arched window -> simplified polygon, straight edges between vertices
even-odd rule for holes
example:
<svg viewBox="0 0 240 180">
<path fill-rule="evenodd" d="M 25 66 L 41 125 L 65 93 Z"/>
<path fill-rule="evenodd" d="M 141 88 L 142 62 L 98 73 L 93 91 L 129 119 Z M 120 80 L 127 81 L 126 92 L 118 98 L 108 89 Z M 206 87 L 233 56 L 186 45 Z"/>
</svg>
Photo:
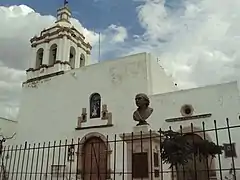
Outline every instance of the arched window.
<svg viewBox="0 0 240 180">
<path fill-rule="evenodd" d="M 38 49 L 36 56 L 36 69 L 40 68 L 40 67 L 42 64 L 43 59 L 43 55 L 44 51 L 43 48 L 39 48 L 41 49 Z"/>
<path fill-rule="evenodd" d="M 50 47 L 49 61 L 49 65 L 53 65 L 56 61 L 57 51 L 57 46 L 58 45 L 54 44 Z"/>
<path fill-rule="evenodd" d="M 71 47 L 70 49 L 69 62 L 72 69 L 76 68 L 75 67 L 75 62 L 76 52 L 74 47 Z"/>
<path fill-rule="evenodd" d="M 85 58 L 84 54 L 81 54 L 80 59 L 80 67 L 86 66 L 85 65 Z"/>
<path fill-rule="evenodd" d="M 101 112 L 101 98 L 100 94 L 96 93 L 95 93 L 91 95 L 90 98 L 90 118 L 100 118 Z"/>
</svg>

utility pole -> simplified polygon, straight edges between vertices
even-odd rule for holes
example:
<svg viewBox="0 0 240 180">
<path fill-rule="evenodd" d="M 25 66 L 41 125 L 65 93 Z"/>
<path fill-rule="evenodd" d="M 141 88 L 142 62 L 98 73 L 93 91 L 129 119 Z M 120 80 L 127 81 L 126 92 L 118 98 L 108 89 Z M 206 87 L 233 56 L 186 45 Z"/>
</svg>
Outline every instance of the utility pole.
<svg viewBox="0 0 240 180">
<path fill-rule="evenodd" d="M 99 55 L 98 59 L 98 62 L 100 62 L 101 52 L 101 33 L 99 31 L 99 52 L 98 57 Z"/>
</svg>

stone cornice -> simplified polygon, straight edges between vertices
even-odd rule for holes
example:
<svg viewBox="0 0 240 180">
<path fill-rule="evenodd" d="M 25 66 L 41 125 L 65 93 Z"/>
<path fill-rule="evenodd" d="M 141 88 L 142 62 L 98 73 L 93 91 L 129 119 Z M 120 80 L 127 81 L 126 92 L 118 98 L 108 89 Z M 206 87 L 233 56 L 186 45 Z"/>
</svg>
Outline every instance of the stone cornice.
<svg viewBox="0 0 240 180">
<path fill-rule="evenodd" d="M 85 43 L 86 46 L 91 49 L 92 47 L 88 42 L 84 42 L 85 39 L 84 35 L 77 31 L 77 29 L 73 27 L 69 28 L 71 27 L 63 27 L 58 24 L 57 25 L 47 29 L 43 29 L 45 30 L 41 31 L 40 36 L 35 36 L 29 40 L 31 41 L 29 42 L 34 43 L 36 41 L 42 40 L 43 39 L 47 37 L 48 36 L 52 36 L 57 34 L 61 32 L 66 32 L 70 34 L 75 34 L 75 37 L 74 38 L 79 41 L 80 41 L 84 44 Z M 49 31 L 50 31 L 54 29 L 58 29 L 53 32 L 48 32 Z M 48 33 L 46 33 L 47 31 Z M 78 35 L 80 36 L 77 36 Z"/>
<path fill-rule="evenodd" d="M 35 47 L 40 44 L 44 43 L 48 43 L 53 40 L 55 39 L 62 38 L 65 36 L 70 40 L 76 44 L 77 44 L 77 46 L 82 48 L 87 54 L 91 54 L 90 50 L 92 49 L 92 46 L 84 41 L 85 37 L 82 35 L 81 37 L 76 35 L 77 30 L 75 28 L 57 27 L 60 28 L 55 31 L 50 33 L 46 33 L 38 37 L 36 36 L 34 37 L 30 40 L 31 44 L 32 42 L 31 47 Z M 67 34 L 60 34 L 63 32 L 67 32 Z M 43 30 L 46 32 L 47 32 L 47 30 Z"/>
<path fill-rule="evenodd" d="M 189 120 L 193 120 L 203 118 L 208 118 L 212 116 L 212 114 L 210 113 L 206 113 L 208 114 L 202 114 L 191 116 L 180 117 L 174 118 L 170 118 L 164 120 L 167 122 L 176 122 Z"/>
<path fill-rule="evenodd" d="M 43 79 L 45 79 L 56 76 L 64 74 L 64 71 L 60 71 L 53 73 L 41 76 L 35 78 L 29 79 L 26 81 L 21 84 L 24 85 L 32 82 L 39 81 Z"/>
<path fill-rule="evenodd" d="M 57 60 L 54 64 L 50 65 L 42 64 L 39 68 L 35 68 L 34 70 L 34 68 L 30 68 L 25 71 L 28 72 L 32 72 L 37 71 L 43 68 L 50 68 L 54 66 L 56 64 L 60 64 L 64 65 L 68 64 L 70 67 L 70 63 L 67 61 L 63 61 Z"/>
<path fill-rule="evenodd" d="M 75 130 L 80 130 L 91 129 L 102 128 L 113 127 L 113 124 L 107 124 L 105 125 L 98 125 L 94 126 L 80 127 L 76 127 Z"/>
</svg>

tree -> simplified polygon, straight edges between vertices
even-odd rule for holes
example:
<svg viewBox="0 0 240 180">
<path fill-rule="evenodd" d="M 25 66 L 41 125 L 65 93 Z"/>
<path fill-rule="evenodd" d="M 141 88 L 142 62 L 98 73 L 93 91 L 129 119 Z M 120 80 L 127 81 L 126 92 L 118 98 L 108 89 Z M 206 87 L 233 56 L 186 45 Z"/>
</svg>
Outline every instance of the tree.
<svg viewBox="0 0 240 180">
<path fill-rule="evenodd" d="M 4 157 L 2 156 L 3 150 L 4 142 L 6 142 L 6 140 L 11 139 L 17 134 L 15 133 L 10 137 L 6 137 L 2 135 L 0 135 L 0 153 L 1 165 L 0 176 L 1 174 L 0 179 L 3 180 L 7 180 L 8 178 L 8 176 L 6 168 L 4 164 Z"/>
<path fill-rule="evenodd" d="M 212 142 L 207 141 L 209 140 L 204 140 L 198 141 L 191 143 L 185 138 L 185 135 L 171 130 L 166 131 L 162 131 L 160 130 L 161 135 L 163 135 L 163 141 L 160 148 L 161 153 L 161 157 L 163 161 L 163 163 L 168 164 L 170 164 L 170 168 L 175 168 L 177 172 L 177 176 L 179 180 L 179 167 L 184 167 L 189 161 L 193 159 L 193 157 L 198 157 L 200 162 L 203 158 L 208 159 L 209 156 L 212 156 L 211 161 L 216 155 L 217 154 L 222 154 L 223 147 L 219 146 Z M 194 133 L 191 133 L 187 135 L 194 135 Z"/>
</svg>

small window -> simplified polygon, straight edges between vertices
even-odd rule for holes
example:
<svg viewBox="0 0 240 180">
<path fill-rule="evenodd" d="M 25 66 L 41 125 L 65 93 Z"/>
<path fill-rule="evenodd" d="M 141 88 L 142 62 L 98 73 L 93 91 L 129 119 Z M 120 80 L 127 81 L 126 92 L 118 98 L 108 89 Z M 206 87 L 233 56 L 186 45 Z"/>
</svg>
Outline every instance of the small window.
<svg viewBox="0 0 240 180">
<path fill-rule="evenodd" d="M 159 177 L 160 172 L 158 171 L 160 170 L 156 169 L 154 171 L 154 177 L 157 177 L 155 178 Z"/>
<path fill-rule="evenodd" d="M 53 65 L 56 61 L 57 53 L 57 46 L 58 45 L 54 44 L 50 47 L 49 61 L 49 65 Z"/>
<path fill-rule="evenodd" d="M 44 51 L 43 48 L 41 48 L 37 51 L 36 58 L 36 69 L 40 68 L 41 64 L 42 66 L 43 59 L 43 55 Z"/>
<path fill-rule="evenodd" d="M 70 48 L 69 61 L 70 65 L 73 70 L 75 67 L 75 60 L 76 52 L 74 47 L 72 47 Z"/>
<path fill-rule="evenodd" d="M 154 153 L 154 167 L 159 167 L 159 154 L 155 152 Z"/>
<path fill-rule="evenodd" d="M 193 113 L 193 109 L 192 105 L 184 105 L 183 107 L 182 105 L 181 112 L 182 116 L 191 116 Z"/>
<path fill-rule="evenodd" d="M 100 94 L 96 93 L 95 93 L 91 95 L 90 100 L 90 118 L 100 118 L 101 114 L 101 98 Z"/>
<path fill-rule="evenodd" d="M 235 145 L 235 143 L 231 143 L 233 144 L 224 144 L 224 146 L 225 158 L 237 157 Z"/>
<path fill-rule="evenodd" d="M 71 144 L 68 148 L 68 161 L 74 161 L 74 156 L 75 148 L 73 144 Z"/>
<path fill-rule="evenodd" d="M 86 66 L 85 65 L 85 58 L 84 54 L 81 54 L 80 59 L 80 67 Z"/>
</svg>

